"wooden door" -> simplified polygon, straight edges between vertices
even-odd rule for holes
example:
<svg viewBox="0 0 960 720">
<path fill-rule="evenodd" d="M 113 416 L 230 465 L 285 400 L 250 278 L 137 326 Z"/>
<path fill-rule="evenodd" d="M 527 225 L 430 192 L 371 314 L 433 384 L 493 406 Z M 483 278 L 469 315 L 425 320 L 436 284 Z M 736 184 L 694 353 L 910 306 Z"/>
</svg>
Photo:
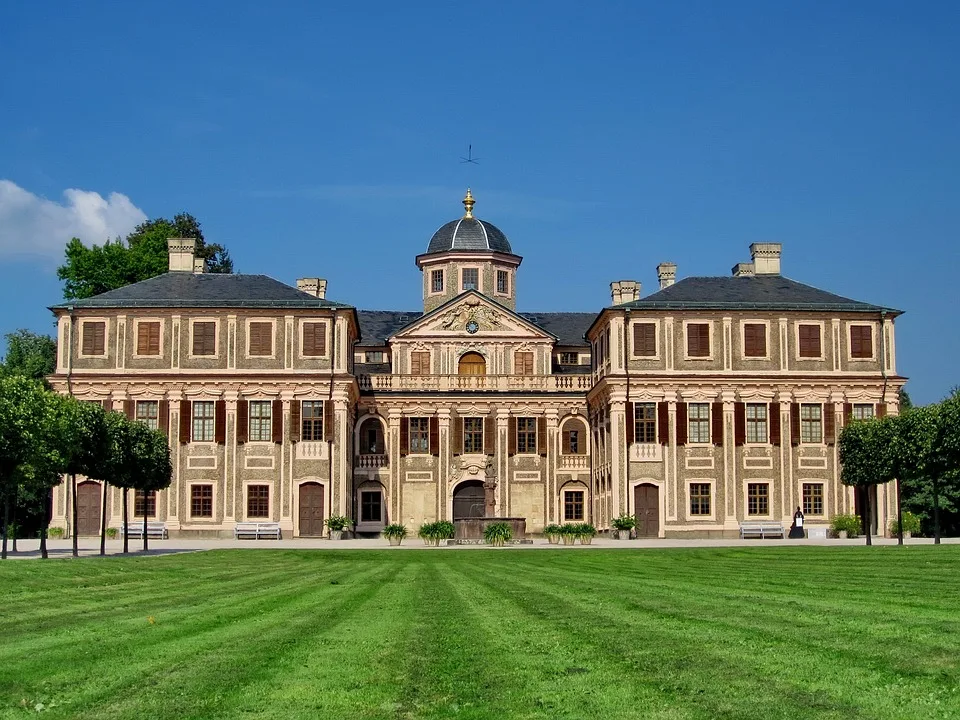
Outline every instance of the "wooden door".
<svg viewBox="0 0 960 720">
<path fill-rule="evenodd" d="M 303 483 L 299 489 L 299 536 L 324 536 L 324 487 L 317 483 Z"/>
<path fill-rule="evenodd" d="M 458 486 L 454 491 L 453 504 L 453 516 L 455 520 L 467 518 L 481 518 L 485 516 L 485 494 L 483 483 L 479 481 L 468 481 Z"/>
<path fill-rule="evenodd" d="M 634 500 L 636 527 L 637 537 L 659 537 L 659 491 L 656 486 L 648 484 L 642 484 L 635 487 Z"/>
<path fill-rule="evenodd" d="M 100 484 L 92 481 L 83 481 L 77 487 L 77 536 L 99 536 L 101 527 L 101 497 Z"/>
<path fill-rule="evenodd" d="M 458 363 L 458 375 L 468 375 L 481 376 L 486 374 L 485 360 L 483 356 L 475 352 L 466 352 L 460 359 Z"/>
</svg>

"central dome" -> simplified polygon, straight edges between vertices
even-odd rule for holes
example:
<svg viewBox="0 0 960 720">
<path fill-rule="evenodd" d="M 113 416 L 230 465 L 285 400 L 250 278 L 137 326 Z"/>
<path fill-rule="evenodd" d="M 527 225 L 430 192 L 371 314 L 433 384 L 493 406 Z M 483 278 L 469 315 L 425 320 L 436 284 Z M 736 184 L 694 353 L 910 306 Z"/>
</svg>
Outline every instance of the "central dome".
<svg viewBox="0 0 960 720">
<path fill-rule="evenodd" d="M 469 188 L 463 202 L 467 212 L 462 218 L 446 223 L 435 232 L 429 243 L 427 254 L 455 251 L 494 251 L 512 254 L 512 248 L 505 234 L 498 228 L 490 223 L 474 218 L 472 212 L 474 201 Z"/>
</svg>

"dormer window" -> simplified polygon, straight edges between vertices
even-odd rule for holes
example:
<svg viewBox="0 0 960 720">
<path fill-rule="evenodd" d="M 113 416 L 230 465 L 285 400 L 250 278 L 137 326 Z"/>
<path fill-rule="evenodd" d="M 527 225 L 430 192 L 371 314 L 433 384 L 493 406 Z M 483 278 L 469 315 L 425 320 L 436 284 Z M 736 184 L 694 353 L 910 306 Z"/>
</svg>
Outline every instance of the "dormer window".
<svg viewBox="0 0 960 720">
<path fill-rule="evenodd" d="M 503 270 L 498 270 L 496 276 L 496 291 L 498 294 L 505 295 L 509 294 L 509 276 L 507 271 Z"/>
<path fill-rule="evenodd" d="M 479 272 L 478 268 L 462 268 L 462 290 L 474 290 L 478 289 L 479 279 Z"/>
<path fill-rule="evenodd" d="M 431 292 L 435 293 L 439 293 L 443 292 L 444 286 L 444 270 L 433 270 L 431 273 Z"/>
</svg>

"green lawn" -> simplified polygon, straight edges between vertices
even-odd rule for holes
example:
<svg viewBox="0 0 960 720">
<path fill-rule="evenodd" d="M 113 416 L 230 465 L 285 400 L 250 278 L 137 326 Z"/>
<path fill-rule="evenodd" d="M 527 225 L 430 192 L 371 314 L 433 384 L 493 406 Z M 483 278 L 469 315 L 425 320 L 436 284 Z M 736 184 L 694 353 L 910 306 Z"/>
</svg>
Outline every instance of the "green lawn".
<svg viewBox="0 0 960 720">
<path fill-rule="evenodd" d="M 960 718 L 960 546 L 931 547 L 690 549 L 636 550 L 329 551 L 229 550 L 161 557 L 6 562 L 0 568 L 0 717 L 44 716 L 90 718 L 558 718 L 609 720 L 620 718 Z"/>
</svg>

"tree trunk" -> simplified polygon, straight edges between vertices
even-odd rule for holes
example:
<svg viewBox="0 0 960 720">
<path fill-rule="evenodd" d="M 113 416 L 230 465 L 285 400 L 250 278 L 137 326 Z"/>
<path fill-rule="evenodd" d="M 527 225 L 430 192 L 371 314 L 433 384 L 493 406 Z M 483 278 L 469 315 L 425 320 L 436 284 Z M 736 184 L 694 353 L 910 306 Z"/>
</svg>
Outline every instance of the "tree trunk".
<svg viewBox="0 0 960 720">
<path fill-rule="evenodd" d="M 143 501 L 143 526 L 142 530 L 143 542 L 143 551 L 148 552 L 148 539 L 147 528 L 148 524 L 147 501 L 147 494 L 144 490 Z"/>
<path fill-rule="evenodd" d="M 939 482 L 937 477 L 933 477 L 933 499 L 934 521 L 934 544 L 940 544 L 940 519 L 939 496 Z"/>
<path fill-rule="evenodd" d="M 4 507 L 2 533 L 2 549 L 0 549 L 0 559 L 7 560 L 7 553 L 8 531 L 9 524 L 10 504 L 9 494 L 5 493 L 4 496 Z"/>
<path fill-rule="evenodd" d="M 72 557 L 78 557 L 78 540 L 77 531 L 78 515 L 76 499 L 77 495 L 76 474 L 72 472 L 71 477 L 70 489 L 72 494 L 71 515 Z"/>
<path fill-rule="evenodd" d="M 11 518 L 12 518 L 11 523 L 13 529 L 12 536 L 12 552 L 14 553 L 18 552 L 17 536 L 18 534 L 16 525 L 17 517 L 18 492 L 19 486 L 14 483 L 13 491 L 14 495 L 13 496 Z"/>
<path fill-rule="evenodd" d="M 125 554 L 128 553 L 128 539 L 129 535 L 128 530 L 128 511 L 127 507 L 128 495 L 128 488 L 124 487 L 122 493 L 122 498 L 123 506 L 122 510 L 123 524 L 123 548 L 122 552 Z"/>
<path fill-rule="evenodd" d="M 903 545 L 903 524 L 902 505 L 901 482 L 898 477 L 896 481 L 897 500 L 898 534 L 898 545 Z"/>
<path fill-rule="evenodd" d="M 107 497 L 108 483 L 104 480 L 102 490 L 101 526 L 100 531 L 100 555 L 105 556 L 106 524 L 107 502 Z"/>
<path fill-rule="evenodd" d="M 865 543 L 868 547 L 872 545 L 872 527 L 870 511 L 870 495 L 869 490 L 870 486 L 865 486 L 862 488 L 863 496 L 863 515 L 865 535 Z"/>
<path fill-rule="evenodd" d="M 42 559 L 48 559 L 47 540 L 47 527 L 49 522 L 48 513 L 48 508 L 49 498 L 45 498 L 43 503 L 41 512 L 40 535 L 40 551 Z"/>
</svg>

